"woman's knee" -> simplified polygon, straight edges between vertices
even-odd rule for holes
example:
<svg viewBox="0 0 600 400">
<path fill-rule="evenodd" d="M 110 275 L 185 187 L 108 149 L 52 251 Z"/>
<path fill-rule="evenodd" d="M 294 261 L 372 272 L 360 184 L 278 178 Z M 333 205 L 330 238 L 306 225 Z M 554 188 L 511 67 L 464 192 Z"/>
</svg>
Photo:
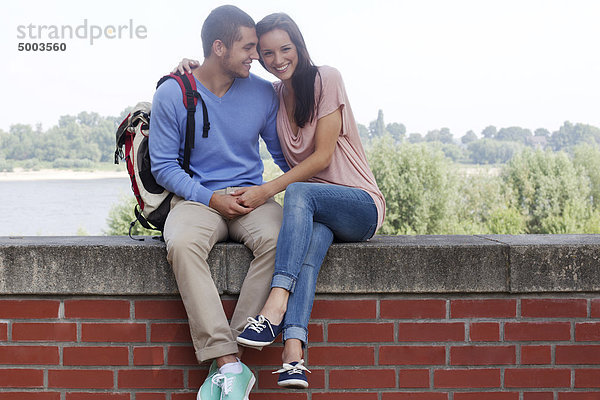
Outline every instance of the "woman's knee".
<svg viewBox="0 0 600 400">
<path fill-rule="evenodd" d="M 286 189 L 284 199 L 284 205 L 291 206 L 289 205 L 300 206 L 304 206 L 309 203 L 310 199 L 309 192 L 310 194 L 310 183 L 300 182 L 296 182 L 289 185 Z"/>
</svg>

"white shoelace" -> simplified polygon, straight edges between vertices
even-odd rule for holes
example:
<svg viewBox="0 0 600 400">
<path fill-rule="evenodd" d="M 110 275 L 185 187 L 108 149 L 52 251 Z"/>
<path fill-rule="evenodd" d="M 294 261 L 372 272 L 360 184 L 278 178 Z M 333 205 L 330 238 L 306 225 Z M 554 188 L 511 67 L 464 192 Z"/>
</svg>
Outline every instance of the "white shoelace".
<svg viewBox="0 0 600 400">
<path fill-rule="evenodd" d="M 212 383 L 220 387 L 221 389 L 221 399 L 232 391 L 233 384 L 235 377 L 228 377 L 224 374 L 216 373 L 212 378 Z M 211 396 L 212 394 L 213 386 L 211 386 Z"/>
<path fill-rule="evenodd" d="M 289 376 L 290 375 L 295 374 L 301 374 L 303 370 L 304 371 L 311 373 L 311 371 L 306 368 L 303 364 L 304 364 L 304 360 L 302 358 L 296 365 L 292 365 L 287 363 L 283 363 L 282 368 L 276 371 L 272 372 L 272 374 L 282 373 L 287 372 Z"/>
<path fill-rule="evenodd" d="M 244 329 L 249 329 L 253 330 L 258 333 L 262 332 L 267 326 L 267 324 L 271 332 L 272 336 L 275 336 L 270 323 L 263 315 L 259 315 L 258 320 L 251 317 L 246 318 L 248 322 L 245 326 Z"/>
</svg>

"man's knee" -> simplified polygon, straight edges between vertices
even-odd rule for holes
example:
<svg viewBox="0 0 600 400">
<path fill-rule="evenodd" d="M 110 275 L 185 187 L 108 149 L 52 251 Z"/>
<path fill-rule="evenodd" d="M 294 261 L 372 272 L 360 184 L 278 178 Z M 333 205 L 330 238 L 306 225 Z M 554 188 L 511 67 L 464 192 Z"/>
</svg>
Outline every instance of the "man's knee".
<svg viewBox="0 0 600 400">
<path fill-rule="evenodd" d="M 198 256 L 204 258 L 206 258 L 210 250 L 208 241 L 197 236 L 197 232 L 193 232 L 185 230 L 182 230 L 165 237 L 168 259 L 171 263 L 174 259 L 190 254 L 194 256 Z"/>
</svg>

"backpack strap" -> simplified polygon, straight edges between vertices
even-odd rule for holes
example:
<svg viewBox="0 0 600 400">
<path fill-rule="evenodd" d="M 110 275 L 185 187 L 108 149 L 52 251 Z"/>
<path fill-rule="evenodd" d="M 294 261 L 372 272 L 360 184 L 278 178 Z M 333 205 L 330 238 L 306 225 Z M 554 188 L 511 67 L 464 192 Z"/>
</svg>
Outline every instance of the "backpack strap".
<svg viewBox="0 0 600 400">
<path fill-rule="evenodd" d="M 174 74 L 170 74 L 162 77 L 157 84 L 157 88 L 168 79 L 175 79 L 178 83 L 182 91 L 183 102 L 187 111 L 186 136 L 184 150 L 183 169 L 191 176 L 190 166 L 191 150 L 194 146 L 195 140 L 195 114 L 198 98 L 201 101 L 203 113 L 203 138 L 208 137 L 208 132 L 210 128 L 210 124 L 206 105 L 200 94 L 197 90 L 194 76 L 187 72 L 182 75 L 178 73 Z"/>
</svg>

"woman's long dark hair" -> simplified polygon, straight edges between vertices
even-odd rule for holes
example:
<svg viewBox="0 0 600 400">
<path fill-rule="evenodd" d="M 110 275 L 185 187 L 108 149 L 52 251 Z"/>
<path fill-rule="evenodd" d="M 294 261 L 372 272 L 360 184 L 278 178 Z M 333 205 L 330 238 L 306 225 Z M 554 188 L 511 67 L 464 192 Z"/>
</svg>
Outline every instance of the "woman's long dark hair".
<svg viewBox="0 0 600 400">
<path fill-rule="evenodd" d="M 298 53 L 298 64 L 292 76 L 292 85 L 294 92 L 295 103 L 294 112 L 294 118 L 297 125 L 301 128 L 308 122 L 312 122 L 316 114 L 315 95 L 315 80 L 318 73 L 318 69 L 313 63 L 308 53 L 304 39 L 296 23 L 286 13 L 274 13 L 265 17 L 256 24 L 256 31 L 259 38 L 266 33 L 276 29 L 280 29 L 287 32 Z M 265 67 L 262 57 L 259 61 Z"/>
</svg>

